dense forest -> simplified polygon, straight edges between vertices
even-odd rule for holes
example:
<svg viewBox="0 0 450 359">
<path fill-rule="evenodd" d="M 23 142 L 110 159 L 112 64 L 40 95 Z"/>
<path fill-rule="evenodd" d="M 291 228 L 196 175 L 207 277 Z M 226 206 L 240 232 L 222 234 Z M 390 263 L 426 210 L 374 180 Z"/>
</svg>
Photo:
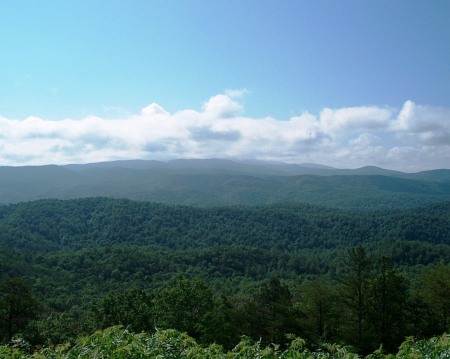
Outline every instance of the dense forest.
<svg viewBox="0 0 450 359">
<path fill-rule="evenodd" d="M 150 336 L 160 335 L 158 330 L 173 330 L 186 333 L 203 349 L 216 343 L 226 352 L 243 345 L 242 336 L 264 348 L 276 342 L 281 353 L 290 349 L 294 337 L 306 339 L 305 350 L 320 351 L 326 343 L 336 343 L 362 354 L 368 354 L 382 347 L 381 352 L 395 353 L 409 335 L 421 339 L 438 336 L 450 329 L 450 201 L 404 209 L 357 211 L 305 204 L 284 203 L 267 205 L 202 208 L 98 197 L 67 200 L 48 199 L 0 206 L 0 341 L 4 343 L 22 341 L 32 348 L 66 343 L 66 350 L 76 348 L 78 341 L 99 329 L 121 326 L 135 333 L 143 332 Z"/>
</svg>

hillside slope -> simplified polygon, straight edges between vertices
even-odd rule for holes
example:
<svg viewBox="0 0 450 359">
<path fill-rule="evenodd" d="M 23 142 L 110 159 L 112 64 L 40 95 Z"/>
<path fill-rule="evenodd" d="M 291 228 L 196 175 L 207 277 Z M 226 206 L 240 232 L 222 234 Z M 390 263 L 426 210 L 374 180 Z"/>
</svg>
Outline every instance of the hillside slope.
<svg viewBox="0 0 450 359">
<path fill-rule="evenodd" d="M 432 171 L 410 174 L 370 167 L 353 170 L 339 170 L 323 166 L 303 165 L 293 165 L 280 163 L 260 162 L 245 163 L 222 160 L 180 160 L 168 162 L 148 161 L 123 161 L 81 165 L 21 167 L 0 167 L 0 203 L 15 203 L 47 198 L 68 199 L 99 196 L 157 202 L 161 203 L 205 207 L 236 205 L 258 205 L 278 203 L 308 203 L 357 210 L 411 208 L 430 203 L 435 203 L 450 200 L 450 170 Z"/>
<path fill-rule="evenodd" d="M 349 249 L 357 245 L 364 245 L 372 255 L 391 257 L 397 266 L 411 266 L 450 261 L 450 202 L 414 209 L 401 211 L 357 213 L 308 205 L 277 205 L 254 207 L 237 207 L 202 209 L 192 207 L 174 206 L 105 198 L 91 198 L 65 201 L 55 200 L 43 200 L 0 207 L 0 278 L 19 275 L 29 278 L 35 285 L 35 291 L 58 309 L 81 302 L 83 297 L 96 296 L 105 291 L 129 287 L 156 287 L 179 272 L 206 278 L 224 290 L 239 290 L 239 282 L 257 281 L 275 275 L 281 278 L 298 280 L 301 276 L 338 272 L 342 266 L 342 261 Z"/>
</svg>

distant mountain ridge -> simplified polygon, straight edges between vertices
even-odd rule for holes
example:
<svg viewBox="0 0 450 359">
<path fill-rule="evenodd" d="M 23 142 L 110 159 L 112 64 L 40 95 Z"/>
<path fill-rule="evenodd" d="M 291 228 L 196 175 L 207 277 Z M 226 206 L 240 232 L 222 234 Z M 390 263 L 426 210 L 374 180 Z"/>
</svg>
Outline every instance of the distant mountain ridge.
<svg viewBox="0 0 450 359">
<path fill-rule="evenodd" d="M 117 168 L 140 169 L 149 169 L 156 168 L 176 170 L 189 170 L 200 169 L 207 171 L 218 170 L 224 172 L 230 172 L 255 175 L 320 175 L 324 176 L 343 175 L 380 175 L 413 179 L 427 179 L 433 181 L 450 180 L 450 169 L 440 169 L 411 173 L 385 169 L 374 166 L 366 166 L 354 169 L 342 169 L 314 163 L 308 163 L 294 164 L 276 161 L 246 160 L 237 161 L 222 159 L 177 159 L 168 161 L 146 160 L 122 160 L 82 164 L 72 164 L 61 166 L 73 170 L 83 170 L 95 168 Z"/>
<path fill-rule="evenodd" d="M 412 173 L 406 173 L 368 166 L 357 169 L 339 169 L 316 164 L 291 164 L 280 162 L 250 161 L 238 161 L 215 159 L 180 159 L 165 162 L 149 160 L 130 160 L 82 164 L 12 167 L 0 167 L 0 203 L 15 203 L 47 198 L 60 199 L 68 199 L 88 197 L 100 197 L 123 198 L 172 204 L 206 207 L 237 205 L 256 205 L 278 203 L 309 203 L 351 209 L 411 208 L 420 205 L 450 200 L 450 170 L 445 169 Z"/>
</svg>

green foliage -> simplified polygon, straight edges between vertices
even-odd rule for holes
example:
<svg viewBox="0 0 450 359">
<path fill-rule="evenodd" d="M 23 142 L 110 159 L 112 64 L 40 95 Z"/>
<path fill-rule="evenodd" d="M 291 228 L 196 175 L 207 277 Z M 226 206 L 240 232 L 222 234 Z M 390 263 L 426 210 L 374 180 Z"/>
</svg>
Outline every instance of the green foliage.
<svg viewBox="0 0 450 359">
<path fill-rule="evenodd" d="M 367 351 L 369 347 L 369 330 L 368 312 L 369 290 L 371 279 L 372 262 L 363 247 L 359 246 L 348 251 L 348 257 L 344 265 L 349 273 L 340 279 L 342 289 L 339 296 L 346 308 L 348 313 L 347 322 L 348 326 L 347 331 L 347 341 L 354 345 L 361 351 Z"/>
<path fill-rule="evenodd" d="M 17 278 L 6 279 L 0 282 L 0 340 L 2 339 L 11 340 L 14 334 L 22 331 L 30 320 L 34 318 L 37 314 L 39 305 L 37 301 L 34 297 L 30 286 L 23 278 L 15 277 Z"/>
<path fill-rule="evenodd" d="M 284 344 L 285 334 L 298 331 L 296 319 L 296 314 L 292 302 L 292 295 L 287 285 L 281 283 L 278 278 L 272 278 L 268 281 L 263 283 L 246 304 L 242 307 L 242 316 L 244 332 L 254 339 L 260 339 L 261 343 L 265 345 L 272 343 Z"/>
<path fill-rule="evenodd" d="M 446 358 L 450 357 L 450 334 L 444 334 L 439 337 L 434 337 L 428 340 L 424 339 L 416 341 L 413 337 L 410 337 L 400 345 L 399 351 L 396 357 L 404 359 L 417 359 L 424 358 L 437 359 Z"/>
<path fill-rule="evenodd" d="M 306 335 L 315 342 L 326 341 L 333 340 L 335 335 L 334 330 L 338 327 L 337 323 L 339 316 L 337 307 L 341 307 L 338 303 L 338 298 L 335 284 L 324 278 L 317 278 L 317 279 L 305 281 L 299 289 L 300 293 L 298 308 L 300 315 L 299 319 L 301 326 L 304 330 Z"/>
<path fill-rule="evenodd" d="M 145 331 L 152 332 L 155 326 L 153 315 L 154 310 L 153 305 L 154 296 L 142 290 L 134 289 L 136 290 L 129 290 L 119 293 L 111 292 L 101 299 L 93 304 L 87 315 L 92 320 L 91 324 L 93 328 L 105 328 L 113 326 L 122 325 L 136 332 Z"/>
<path fill-rule="evenodd" d="M 156 288 L 167 282 L 175 274 L 184 273 L 192 277 L 201 277 L 227 294 L 234 294 L 243 289 L 239 283 L 248 280 L 256 282 L 275 276 L 284 279 L 297 279 L 302 276 L 335 273 L 342 270 L 341 262 L 350 248 L 361 244 L 373 255 L 390 257 L 395 265 L 408 266 L 450 261 L 450 203 L 401 212 L 377 212 L 361 214 L 306 205 L 283 205 L 203 209 L 99 198 L 66 201 L 46 200 L 1 207 L 0 224 L 0 276 L 7 278 L 14 274 L 29 279 L 37 296 L 44 299 L 51 309 L 60 311 L 89 302 L 98 295 L 124 288 Z"/>
<path fill-rule="evenodd" d="M 207 286 L 205 282 L 199 279 L 190 280 L 181 275 L 173 278 L 171 284 L 159 291 L 155 300 L 155 318 L 156 326 L 163 329 L 174 328 L 180 331 L 185 332 L 192 336 L 199 338 L 211 328 L 207 327 L 207 319 L 208 315 L 213 309 L 213 295 L 211 289 Z"/>
<path fill-rule="evenodd" d="M 24 331 L 25 336 L 32 344 L 39 345 L 43 344 L 48 345 L 54 345 L 71 341 L 74 338 L 78 336 L 81 332 L 81 322 L 68 312 L 53 312 L 44 314 L 31 321 Z"/>
<path fill-rule="evenodd" d="M 450 202 L 407 211 L 357 213 L 307 205 L 279 205 L 204 209 L 100 198 L 90 198 L 68 201 L 46 200 L 0 207 L 0 267 L 3 280 L 9 280 L 16 271 L 29 283 L 42 309 L 35 319 L 32 314 L 10 321 L 12 330 L 8 330 L 6 296 L 2 297 L 0 333 L 4 342 L 18 332 L 33 345 L 63 343 L 98 329 L 119 325 L 136 332 L 153 333 L 155 329 L 175 329 L 186 333 L 205 346 L 215 342 L 231 351 L 243 334 L 264 349 L 272 342 L 279 343 L 281 352 L 287 348 L 286 332 L 306 338 L 315 349 L 325 342 L 351 343 L 360 353 L 369 353 L 382 344 L 386 352 L 394 352 L 405 335 L 428 337 L 448 331 L 448 287 L 450 252 Z"/>
<path fill-rule="evenodd" d="M 422 288 L 422 297 L 431 309 L 436 320 L 435 324 L 438 330 L 442 332 L 450 327 L 450 264 L 445 265 L 441 262 L 433 266 L 428 267 L 423 273 L 420 279 L 420 284 Z"/>
<path fill-rule="evenodd" d="M 223 346 L 224 348 L 229 349 L 233 348 L 239 341 L 242 334 L 241 331 L 241 314 L 238 307 L 227 297 L 221 294 L 215 301 L 213 309 L 205 315 L 204 322 L 204 331 L 199 338 L 202 343 L 217 343 Z"/>
<path fill-rule="evenodd" d="M 408 285 L 406 279 L 394 269 L 390 260 L 386 257 L 382 257 L 377 266 L 375 275 L 371 282 L 368 302 L 369 322 L 374 334 L 374 342 L 381 345 L 389 352 L 393 352 L 398 346 L 405 336 L 406 331 L 405 326 L 405 321 L 408 299 Z"/>
<path fill-rule="evenodd" d="M 284 350 L 274 343 L 264 347 L 259 341 L 253 341 L 245 336 L 231 351 L 224 351 L 222 347 L 215 344 L 208 346 L 201 346 L 192 338 L 187 335 L 174 330 L 158 330 L 151 335 L 144 333 L 133 333 L 121 327 L 111 327 L 88 336 L 78 339 L 74 345 L 62 345 L 54 347 L 44 347 L 30 353 L 28 344 L 19 339 L 6 346 L 0 346 L 0 356 L 5 359 L 13 359 L 32 358 L 36 359 L 103 358 L 117 359 L 132 358 L 187 358 L 198 359 L 202 358 L 235 359 L 252 359 L 256 358 L 277 359 L 320 359 L 331 358 L 354 359 L 362 358 L 347 347 L 334 344 L 325 344 L 315 351 L 308 349 L 304 340 L 296 337 L 290 337 L 291 342 Z M 404 359 L 425 358 L 437 359 L 449 357 L 450 353 L 450 336 L 445 334 L 440 337 L 434 337 L 427 340 L 416 341 L 412 338 L 408 338 L 401 346 L 396 355 L 386 355 L 379 350 L 367 356 L 366 359 L 400 358 Z"/>
</svg>

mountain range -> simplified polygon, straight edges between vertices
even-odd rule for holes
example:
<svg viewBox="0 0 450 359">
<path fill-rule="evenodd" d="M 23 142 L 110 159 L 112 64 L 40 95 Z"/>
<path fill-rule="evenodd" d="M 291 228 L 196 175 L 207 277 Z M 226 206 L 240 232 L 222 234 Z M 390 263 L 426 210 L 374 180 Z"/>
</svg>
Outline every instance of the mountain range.
<svg viewBox="0 0 450 359">
<path fill-rule="evenodd" d="M 450 200 L 450 170 L 444 169 L 414 173 L 399 172 L 370 166 L 354 169 L 341 169 L 315 164 L 291 164 L 280 162 L 258 161 L 236 161 L 217 159 L 180 159 L 166 162 L 147 160 L 132 160 L 79 164 L 11 167 L 7 166 L 0 167 L 0 204 L 16 203 L 46 198 L 61 199 L 69 199 L 91 197 L 103 197 L 122 198 L 171 204 L 207 207 L 238 205 L 255 205 L 279 203 L 308 203 L 348 209 L 401 209 Z"/>
</svg>

